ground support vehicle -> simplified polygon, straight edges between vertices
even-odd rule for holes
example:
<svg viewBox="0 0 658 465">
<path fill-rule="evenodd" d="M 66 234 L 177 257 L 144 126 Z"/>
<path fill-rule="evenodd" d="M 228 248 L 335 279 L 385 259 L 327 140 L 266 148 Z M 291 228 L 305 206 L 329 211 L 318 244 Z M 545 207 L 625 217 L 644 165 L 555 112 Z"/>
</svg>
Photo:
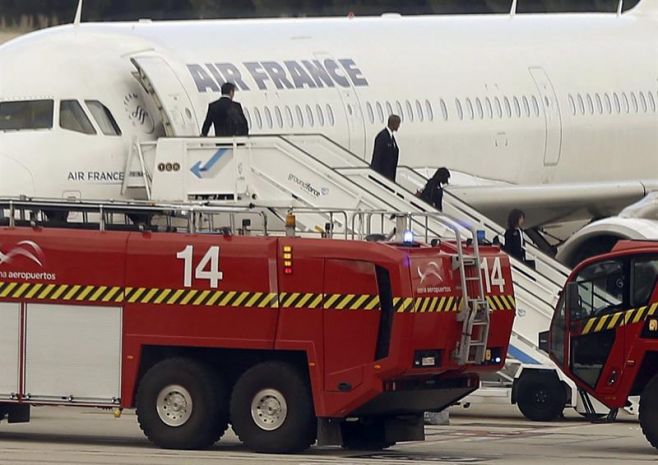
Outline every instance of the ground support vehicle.
<svg viewBox="0 0 658 465">
<path fill-rule="evenodd" d="M 429 246 L 413 242 L 369 242 L 356 232 L 347 240 L 295 237 L 294 217 L 288 214 L 288 237 L 247 229 L 243 216 L 262 217 L 259 209 L 197 207 L 193 205 L 144 206 L 77 202 L 0 201 L 6 213 L 0 231 L 0 410 L 11 422 L 28 421 L 30 404 L 134 408 L 146 436 L 160 447 L 190 449 L 209 447 L 220 438 L 230 424 L 249 449 L 264 452 L 295 452 L 316 443 L 380 449 L 399 441 L 423 439 L 423 411 L 440 411 L 478 388 L 480 372 L 497 371 L 504 364 L 515 312 L 509 260 L 499 249 L 457 239 Z"/>
<path fill-rule="evenodd" d="M 545 348 L 567 376 L 574 380 L 582 392 L 592 396 L 612 410 L 606 419 L 610 421 L 614 420 L 618 409 L 628 407 L 632 396 L 640 396 L 639 417 L 642 430 L 651 444 L 658 449 L 658 291 L 656 287 L 658 275 L 658 243 L 652 242 L 620 241 L 611 252 L 585 261 L 576 267 L 567 282 L 552 321 Z M 591 418 L 600 420 L 599 416 L 591 412 Z"/>
</svg>

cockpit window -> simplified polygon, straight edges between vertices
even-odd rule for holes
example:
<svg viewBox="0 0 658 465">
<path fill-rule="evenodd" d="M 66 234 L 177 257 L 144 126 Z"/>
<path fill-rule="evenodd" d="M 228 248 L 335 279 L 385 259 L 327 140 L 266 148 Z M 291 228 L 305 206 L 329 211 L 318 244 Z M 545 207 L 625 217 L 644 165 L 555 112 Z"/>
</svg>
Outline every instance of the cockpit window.
<svg viewBox="0 0 658 465">
<path fill-rule="evenodd" d="M 111 136 L 117 136 L 121 135 L 121 131 L 112 114 L 108 108 L 100 102 L 95 100 L 86 100 L 85 102 L 91 113 L 104 135 Z"/>
<path fill-rule="evenodd" d="M 95 135 L 96 131 L 78 101 L 74 100 L 62 100 L 60 106 L 60 128 L 90 135 Z"/>
<path fill-rule="evenodd" d="M 25 100 L 23 101 L 16 101 L 0 102 L 0 130 L 22 130 L 51 129 L 53 125 L 54 100 Z"/>
</svg>

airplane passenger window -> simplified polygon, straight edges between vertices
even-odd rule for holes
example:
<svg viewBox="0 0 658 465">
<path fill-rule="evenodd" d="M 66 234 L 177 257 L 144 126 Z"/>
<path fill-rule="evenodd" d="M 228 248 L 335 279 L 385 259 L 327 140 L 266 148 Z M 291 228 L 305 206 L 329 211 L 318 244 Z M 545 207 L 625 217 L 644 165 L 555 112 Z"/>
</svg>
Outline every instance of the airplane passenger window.
<svg viewBox="0 0 658 465">
<path fill-rule="evenodd" d="M 52 129 L 53 125 L 54 104 L 54 100 L 27 100 L 23 101 L 14 101 L 0 102 L 0 131 L 32 130 L 41 129 Z"/>
<path fill-rule="evenodd" d="M 576 108 L 574 99 L 572 95 L 570 93 L 568 97 L 568 98 L 571 111 L 573 116 L 577 115 L 576 114 Z"/>
<path fill-rule="evenodd" d="M 294 124 L 293 115 L 290 107 L 286 105 L 285 108 L 286 120 L 288 127 L 293 128 Z"/>
<path fill-rule="evenodd" d="M 252 128 L 252 124 L 251 115 L 249 111 L 245 106 L 244 109 L 244 113 L 248 123 L 248 128 L 250 129 Z"/>
<path fill-rule="evenodd" d="M 306 112 L 308 120 L 310 127 L 313 127 L 314 125 L 314 119 L 313 112 L 310 106 L 307 103 L 306 108 Z"/>
<path fill-rule="evenodd" d="M 397 115 L 400 116 L 402 122 L 406 121 L 405 120 L 405 116 L 403 111 L 402 104 L 398 101 L 396 101 L 396 103 Z"/>
<path fill-rule="evenodd" d="M 275 106 L 275 114 L 278 127 L 281 129 L 283 128 L 283 119 L 281 111 L 279 107 L 277 106 Z"/>
<path fill-rule="evenodd" d="M 384 115 L 383 108 L 380 102 L 377 102 L 376 104 L 377 114 L 380 121 L 382 124 L 384 121 Z"/>
<path fill-rule="evenodd" d="M 638 113 L 638 108 L 639 110 L 637 98 L 634 92 L 632 92 L 630 93 L 631 97 L 631 101 L 633 110 L 634 113 Z"/>
<path fill-rule="evenodd" d="M 463 120 L 464 116 L 463 110 L 461 102 L 457 97 L 455 100 L 457 111 L 458 116 L 460 120 Z"/>
<path fill-rule="evenodd" d="M 615 111 L 618 115 L 621 111 L 621 107 L 619 97 L 617 93 L 615 91 L 613 94 L 613 98 Z"/>
<path fill-rule="evenodd" d="M 656 112 L 656 101 L 653 97 L 653 92 L 647 92 L 647 97 L 649 97 L 649 107 L 651 108 L 651 112 L 654 113 Z"/>
<path fill-rule="evenodd" d="M 444 121 L 448 121 L 449 117 L 449 115 L 446 103 L 445 102 L 442 98 L 440 101 L 441 110 L 442 112 L 442 116 L 444 120 Z"/>
<path fill-rule="evenodd" d="M 366 105 L 367 112 L 370 123 L 373 124 L 375 120 L 374 113 L 372 106 L 370 102 L 367 102 Z"/>
<path fill-rule="evenodd" d="M 484 117 L 484 113 L 482 103 L 479 97 L 478 96 L 475 100 L 477 113 L 479 119 L 482 120 Z"/>
<path fill-rule="evenodd" d="M 414 117 L 412 105 L 410 101 L 408 99 L 406 102 L 406 108 L 409 121 L 412 122 L 414 121 Z"/>
<path fill-rule="evenodd" d="M 522 97 L 524 109 L 526 116 L 526 117 L 530 117 L 530 108 L 528 98 L 525 96 Z M 575 104 L 574 106 L 574 116 L 575 114 Z"/>
<path fill-rule="evenodd" d="M 296 104 L 295 109 L 297 120 L 297 122 L 300 128 L 303 128 L 304 126 L 304 122 L 303 113 L 301 108 L 298 104 L 297 106 Z"/>
<path fill-rule="evenodd" d="M 612 106 L 610 96 L 608 93 L 605 93 L 604 96 L 605 109 L 607 114 L 611 114 L 612 112 Z"/>
<path fill-rule="evenodd" d="M 95 100 L 86 100 L 85 102 L 88 108 L 104 135 L 109 136 L 120 136 L 122 133 L 112 114 L 108 108 L 100 102 Z"/>
<path fill-rule="evenodd" d="M 494 100 L 496 110 L 496 114 L 499 119 L 502 118 L 503 115 L 501 103 L 500 99 L 497 97 L 495 97 Z"/>
<path fill-rule="evenodd" d="M 515 113 L 517 118 L 520 118 L 521 116 L 521 109 L 519 100 L 515 95 L 513 98 Z"/>
<path fill-rule="evenodd" d="M 466 105 L 468 117 L 471 120 L 475 119 L 474 118 L 474 111 L 472 103 L 470 98 L 466 98 Z"/>
<path fill-rule="evenodd" d="M 254 114 L 256 122 L 258 129 L 262 129 L 263 125 L 263 121 L 261 115 L 261 114 L 258 108 L 254 108 Z"/>
<path fill-rule="evenodd" d="M 326 106 L 327 113 L 327 117 L 329 124 L 333 127 L 335 123 L 335 120 L 333 111 L 332 107 L 328 104 Z"/>
<path fill-rule="evenodd" d="M 585 107 L 583 98 L 581 94 L 579 94 L 577 95 L 578 103 L 578 107 L 581 115 L 584 115 L 585 113 Z"/>
<path fill-rule="evenodd" d="M 386 103 L 387 115 L 388 116 L 392 115 L 393 113 L 393 109 L 391 103 L 387 101 Z"/>
<path fill-rule="evenodd" d="M 85 113 L 78 101 L 74 100 L 62 100 L 60 104 L 60 128 L 89 135 L 93 135 L 97 134 L 91 122 Z"/>
<path fill-rule="evenodd" d="M 506 95 L 504 98 L 504 104 L 506 113 L 508 118 L 511 118 L 512 116 L 512 111 L 510 101 L 508 97 Z"/>
<path fill-rule="evenodd" d="M 534 111 L 536 117 L 539 117 L 540 113 L 539 105 L 536 96 L 533 95 L 532 98 L 532 103 Z"/>
<path fill-rule="evenodd" d="M 586 97 L 587 97 L 587 102 L 589 114 L 592 115 L 594 114 L 594 105 L 593 100 L 590 94 L 588 93 Z"/>
<path fill-rule="evenodd" d="M 485 105 L 487 117 L 488 119 L 492 119 L 493 117 L 493 109 L 491 101 L 489 97 L 486 97 L 485 100 Z"/>
<path fill-rule="evenodd" d="M 429 121 L 433 121 L 434 117 L 433 109 L 430 101 L 426 99 L 425 103 L 427 118 Z"/>
<path fill-rule="evenodd" d="M 316 110 L 318 122 L 318 125 L 324 127 L 325 123 L 324 114 L 323 114 L 321 106 L 319 105 L 320 104 L 316 105 Z"/>
<path fill-rule="evenodd" d="M 622 92 L 622 106 L 623 112 L 628 114 L 630 110 L 630 104 L 626 92 Z"/>
<path fill-rule="evenodd" d="M 596 105 L 597 111 L 600 116 L 603 112 L 603 106 L 600 94 L 598 93 L 595 94 Z"/>
<path fill-rule="evenodd" d="M 271 112 L 269 108 L 268 107 L 264 107 L 265 122 L 266 122 L 268 128 L 271 129 L 273 128 L 273 120 Z"/>
<path fill-rule="evenodd" d="M 419 121 L 424 121 L 424 116 L 423 109 L 422 105 L 420 101 L 416 100 L 416 108 L 418 116 Z"/>
<path fill-rule="evenodd" d="M 639 93 L 640 97 L 640 101 L 642 109 L 643 112 L 646 113 L 648 108 L 646 99 L 644 94 L 641 90 Z"/>
</svg>

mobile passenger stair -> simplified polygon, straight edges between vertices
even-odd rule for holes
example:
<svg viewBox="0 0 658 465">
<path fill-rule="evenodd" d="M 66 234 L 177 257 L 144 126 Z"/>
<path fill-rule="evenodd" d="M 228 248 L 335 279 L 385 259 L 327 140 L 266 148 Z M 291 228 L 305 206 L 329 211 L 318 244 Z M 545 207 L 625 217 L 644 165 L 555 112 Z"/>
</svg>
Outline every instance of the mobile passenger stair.
<svg viewBox="0 0 658 465">
<path fill-rule="evenodd" d="M 300 135 L 271 135 L 228 138 L 169 137 L 133 145 L 125 169 L 123 194 L 132 198 L 163 202 L 180 202 L 197 201 L 244 206 L 267 203 L 272 206 L 272 213 L 268 219 L 271 228 L 285 229 L 286 215 L 281 213 L 281 207 L 294 207 L 298 230 L 325 236 L 345 235 L 359 228 L 386 230 L 400 233 L 396 219 L 382 213 L 396 211 L 419 215 L 407 227 L 426 243 L 435 238 L 454 239 L 456 234 L 474 239 L 472 230 L 483 230 L 487 240 L 504 236 L 504 229 L 447 191 L 443 201 L 444 215 L 437 216 L 434 208 L 418 198 L 415 193 L 427 183 L 424 176 L 408 167 L 399 167 L 396 184 L 374 172 L 365 161 L 323 135 Z M 526 244 L 526 255 L 537 264 L 534 270 L 512 257 L 517 312 L 507 366 L 493 378 L 483 382 L 483 388 L 465 400 L 507 403 L 523 400 L 524 379 L 541 380 L 544 385 L 565 389 L 567 403 L 584 413 L 584 405 L 573 383 L 562 375 L 545 353 L 539 350 L 538 333 L 548 329 L 559 293 L 569 273 L 568 269 L 530 244 Z M 482 294 L 496 284 L 483 272 Z M 485 324 L 480 312 L 472 311 L 474 325 Z M 474 302 L 474 309 L 483 303 Z M 487 267 L 478 261 L 477 266 Z"/>
</svg>

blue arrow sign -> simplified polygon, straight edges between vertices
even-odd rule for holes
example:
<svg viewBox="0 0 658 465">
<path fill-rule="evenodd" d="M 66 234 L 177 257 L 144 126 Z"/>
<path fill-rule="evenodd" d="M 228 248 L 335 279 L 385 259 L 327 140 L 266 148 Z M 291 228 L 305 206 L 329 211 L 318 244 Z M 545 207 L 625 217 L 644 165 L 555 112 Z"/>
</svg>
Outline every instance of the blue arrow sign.
<svg viewBox="0 0 658 465">
<path fill-rule="evenodd" d="M 199 161 L 192 166 L 191 171 L 197 178 L 202 179 L 202 173 L 210 171 L 219 161 L 222 157 L 228 150 L 224 148 L 219 150 L 202 166 L 202 161 Z"/>
</svg>

